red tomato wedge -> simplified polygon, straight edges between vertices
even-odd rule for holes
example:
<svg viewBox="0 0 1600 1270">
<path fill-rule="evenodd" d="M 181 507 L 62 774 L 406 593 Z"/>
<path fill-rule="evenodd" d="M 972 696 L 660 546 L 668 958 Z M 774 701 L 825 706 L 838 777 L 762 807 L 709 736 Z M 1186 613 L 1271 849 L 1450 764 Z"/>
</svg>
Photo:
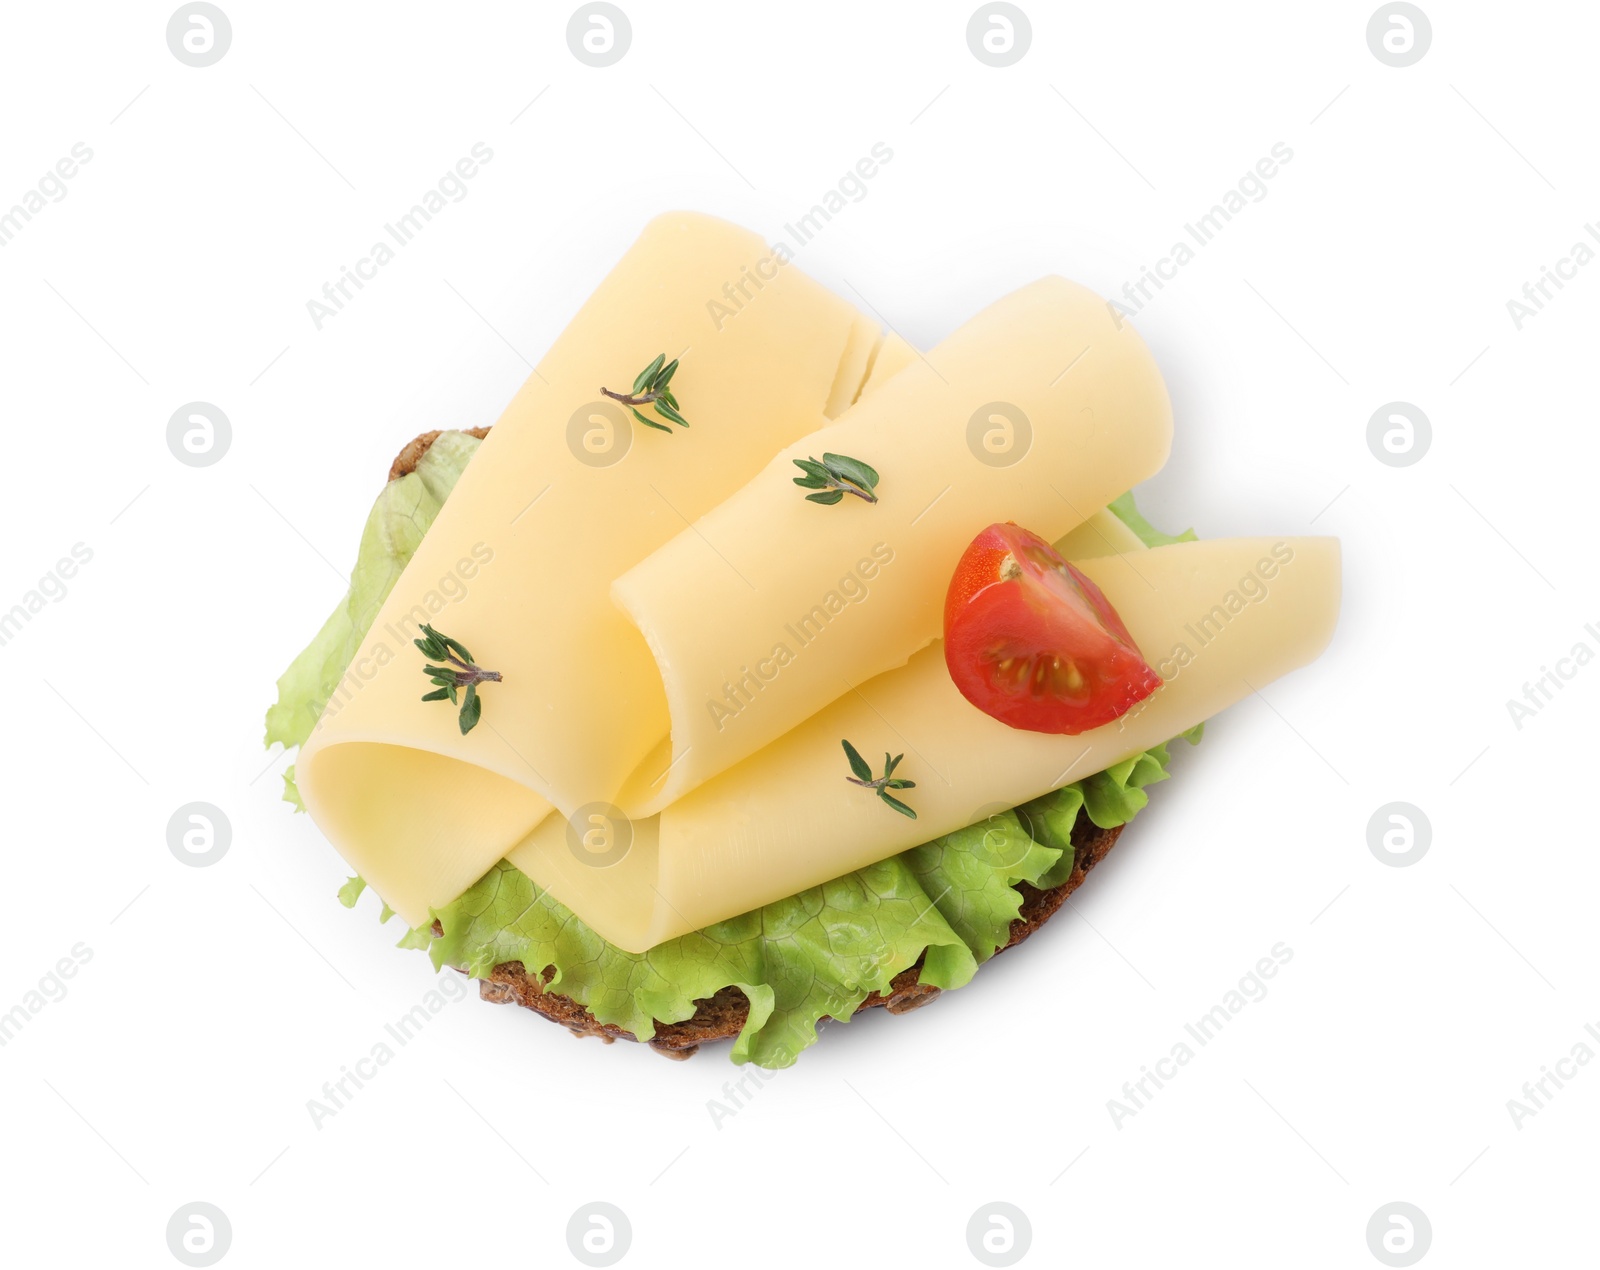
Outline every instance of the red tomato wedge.
<svg viewBox="0 0 1600 1270">
<path fill-rule="evenodd" d="M 1115 720 L 1163 683 L 1138 649 L 1121 619 L 1096 585 L 1039 536 L 1012 523 L 993 524 L 977 536 L 959 560 L 947 594 L 944 617 L 944 652 L 950 676 L 964 697 L 984 713 L 1016 729 L 1072 736 Z"/>
</svg>

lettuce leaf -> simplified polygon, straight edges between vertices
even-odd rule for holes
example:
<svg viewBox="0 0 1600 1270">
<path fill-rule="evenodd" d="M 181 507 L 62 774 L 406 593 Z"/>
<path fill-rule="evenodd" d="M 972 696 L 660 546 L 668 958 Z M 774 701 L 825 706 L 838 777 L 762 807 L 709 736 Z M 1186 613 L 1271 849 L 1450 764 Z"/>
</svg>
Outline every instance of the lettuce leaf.
<svg viewBox="0 0 1600 1270">
<path fill-rule="evenodd" d="M 956 831 L 905 852 L 902 857 L 917 877 L 929 899 L 962 940 L 971 961 L 934 955 L 933 949 L 925 959 L 920 981 L 945 989 L 965 986 L 979 965 L 1008 942 L 1011 922 L 1019 915 L 1022 897 L 1015 887 L 1021 880 L 1037 885 L 1063 858 L 1070 873 L 1072 854 L 1036 841 L 1013 810 Z"/>
<path fill-rule="evenodd" d="M 457 900 L 434 912 L 443 934 L 435 938 L 431 924 L 407 931 L 398 946 L 426 950 L 436 969 L 451 964 L 480 979 L 514 960 L 605 1022 L 648 1041 L 658 1025 L 692 1018 L 700 1001 L 731 985 L 745 994 L 751 1009 L 731 1052 L 734 1063 L 786 1068 L 811 1044 L 824 1017 L 847 1021 L 871 992 L 889 993 L 893 977 L 921 962 L 920 982 L 948 990 L 966 985 L 980 966 L 1006 944 L 1022 903 L 1019 882 L 1046 889 L 1063 883 L 1073 870 L 1071 831 L 1080 814 L 1104 829 L 1124 824 L 1148 803 L 1145 787 L 1167 778 L 1168 749 L 1163 744 L 1013 809 L 769 905 L 633 955 L 611 945 L 513 865 L 503 860 Z M 385 486 L 368 517 L 348 595 L 278 682 L 278 701 L 267 714 L 267 745 L 297 746 L 306 740 L 381 606 L 480 442 L 464 433 L 444 432 L 412 473 Z M 1149 546 L 1191 540 L 1192 531 L 1174 538 L 1150 527 L 1127 493 L 1110 506 Z M 354 908 L 367 884 L 354 876 L 338 891 L 341 904 Z M 285 775 L 286 801 L 299 805 L 291 768 Z M 1203 724 L 1184 736 L 1197 742 Z"/>
<path fill-rule="evenodd" d="M 1192 528 L 1186 530 L 1175 536 L 1167 534 L 1155 528 L 1138 510 L 1130 490 L 1108 504 L 1108 509 L 1121 520 L 1150 548 L 1195 540 L 1196 536 Z"/>
<path fill-rule="evenodd" d="M 458 965 L 475 977 L 487 977 L 502 962 L 519 961 L 532 974 L 549 971 L 548 987 L 580 1002 L 601 1022 L 620 1026 L 645 1041 L 655 1034 L 655 1022 L 678 1022 L 694 1015 L 697 1001 L 731 985 L 740 988 L 750 1003 L 749 1018 L 734 1047 L 732 1059 L 772 1067 L 787 1066 L 816 1039 L 816 1025 L 825 1015 L 846 1020 L 871 991 L 888 992 L 890 980 L 928 950 L 952 979 L 969 980 L 977 965 L 902 857 L 895 857 L 745 914 L 663 943 L 642 954 L 623 952 L 602 939 L 560 902 L 504 860 L 467 893 L 437 914 L 444 933 L 428 949 L 435 966 Z"/>
<path fill-rule="evenodd" d="M 362 877 L 356 875 L 349 878 L 337 893 L 337 898 L 342 905 L 347 908 L 353 908 L 368 885 Z"/>
<path fill-rule="evenodd" d="M 1017 882 L 1047 888 L 1064 882 L 1074 866 L 1069 833 L 1080 808 L 1103 828 L 1122 824 L 1146 803 L 1142 787 L 1165 778 L 1168 755 L 1163 745 L 1037 800 L 772 904 L 636 954 L 613 947 L 512 864 L 502 861 L 462 897 L 434 913 L 444 933 L 426 944 L 436 969 L 450 964 L 485 979 L 499 963 L 521 962 L 530 975 L 550 974 L 546 987 L 582 1003 L 599 1022 L 622 1027 L 644 1041 L 654 1036 L 656 1025 L 692 1018 L 698 1002 L 731 985 L 745 993 L 751 1012 L 730 1053 L 734 1063 L 786 1068 L 813 1042 L 823 1017 L 846 1021 L 871 992 L 889 993 L 892 978 L 922 960 L 919 982 L 945 989 L 960 988 L 1006 943 L 1022 902 Z"/>
</svg>

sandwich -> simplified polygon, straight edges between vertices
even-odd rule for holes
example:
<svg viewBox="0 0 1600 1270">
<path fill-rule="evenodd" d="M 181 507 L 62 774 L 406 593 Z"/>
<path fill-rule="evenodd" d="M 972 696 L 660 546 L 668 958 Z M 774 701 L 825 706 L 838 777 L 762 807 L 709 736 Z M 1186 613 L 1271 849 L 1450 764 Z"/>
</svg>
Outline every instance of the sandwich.
<svg viewBox="0 0 1600 1270">
<path fill-rule="evenodd" d="M 755 236 L 706 217 L 676 212 L 653 221 L 586 302 L 493 427 L 427 432 L 402 448 L 367 519 L 347 595 L 279 681 L 265 740 L 299 751 L 284 788 L 356 871 L 338 897 L 353 908 L 369 887 L 406 929 L 400 944 L 479 980 L 484 999 L 521 1005 L 583 1036 L 639 1041 L 672 1058 L 728 1038 L 733 1062 L 785 1068 L 817 1038 L 819 1024 L 877 1006 L 901 1014 L 971 982 L 982 962 L 1022 941 L 1061 907 L 1167 775 L 1173 741 L 1198 742 L 1206 718 L 1317 656 L 1332 635 L 1340 596 L 1338 543 L 1322 538 L 1201 539 L 1155 531 L 1127 493 L 1167 459 L 1171 406 L 1154 358 L 1121 316 L 1083 288 L 1049 277 L 1000 299 L 924 354 L 816 283 Z"/>
</svg>

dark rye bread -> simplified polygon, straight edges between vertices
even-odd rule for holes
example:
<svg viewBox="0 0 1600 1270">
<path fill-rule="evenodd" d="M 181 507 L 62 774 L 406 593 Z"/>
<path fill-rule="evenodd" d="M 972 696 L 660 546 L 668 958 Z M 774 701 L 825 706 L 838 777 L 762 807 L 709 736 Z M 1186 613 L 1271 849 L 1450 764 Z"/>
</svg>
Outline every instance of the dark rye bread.
<svg viewBox="0 0 1600 1270">
<path fill-rule="evenodd" d="M 480 981 L 480 995 L 486 1002 L 519 1004 L 549 1020 L 561 1024 L 577 1037 L 594 1036 L 609 1044 L 618 1039 L 638 1041 L 634 1034 L 614 1025 L 601 1023 L 577 1001 L 544 987 L 554 975 L 554 966 L 541 967 L 535 976 L 519 960 L 496 965 L 488 978 Z M 1123 828 L 1099 829 L 1081 812 L 1071 834 L 1075 868 L 1065 883 L 1044 891 L 1022 882 L 1016 886 L 1022 898 L 1019 914 L 1011 923 L 1008 942 L 995 954 L 1016 947 L 1054 915 L 1117 841 Z M 740 989 L 726 986 L 711 997 L 695 1001 L 697 1009 L 690 1019 L 672 1023 L 656 1022 L 655 1035 L 648 1043 L 655 1052 L 678 1061 L 692 1057 L 703 1043 L 736 1037 L 748 1017 L 748 1000 Z M 884 1007 L 892 1014 L 902 1014 L 921 1007 L 940 995 L 941 989 L 919 983 L 922 958 L 892 979 L 890 994 L 870 993 L 857 1009 Z M 400 452 L 390 469 L 390 481 L 410 473 L 440 434 L 437 430 L 419 435 Z M 464 430 L 481 439 L 490 429 L 474 428 Z M 434 922 L 435 936 L 442 933 L 441 923 Z"/>
</svg>

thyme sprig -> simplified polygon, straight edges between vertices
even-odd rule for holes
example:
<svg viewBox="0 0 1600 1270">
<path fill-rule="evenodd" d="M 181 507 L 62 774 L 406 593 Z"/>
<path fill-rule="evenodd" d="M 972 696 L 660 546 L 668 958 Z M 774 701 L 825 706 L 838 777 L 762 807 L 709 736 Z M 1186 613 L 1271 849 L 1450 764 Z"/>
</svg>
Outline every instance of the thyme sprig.
<svg viewBox="0 0 1600 1270">
<path fill-rule="evenodd" d="M 914 788 L 916 783 L 902 778 L 894 778 L 893 773 L 905 755 L 891 756 L 885 752 L 884 776 L 873 778 L 871 767 L 852 744 L 846 739 L 841 742 L 854 775 L 845 778 L 851 783 L 873 790 L 885 804 L 901 814 L 913 819 L 917 818 L 917 812 L 892 795 L 888 791 Z"/>
<path fill-rule="evenodd" d="M 679 404 L 668 386 L 679 365 L 678 358 L 667 364 L 664 353 L 657 356 L 635 379 L 630 392 L 623 393 L 600 387 L 603 395 L 630 407 L 634 418 L 648 427 L 670 433 L 672 428 L 643 414 L 638 407 L 653 406 L 656 413 L 670 423 L 687 428 L 689 424 L 679 411 Z"/>
<path fill-rule="evenodd" d="M 478 684 L 486 682 L 501 682 L 500 672 L 485 670 L 475 664 L 472 655 L 460 642 L 438 632 L 424 623 L 421 627 L 425 637 L 412 641 L 430 662 L 446 662 L 446 665 L 426 664 L 423 672 L 437 688 L 421 697 L 422 701 L 448 700 L 459 706 L 459 731 L 465 736 L 478 723 L 482 713 L 482 700 L 478 693 Z"/>
<path fill-rule="evenodd" d="M 821 461 L 812 458 L 792 460 L 806 474 L 793 480 L 798 487 L 820 491 L 807 496 L 807 501 L 828 505 L 838 504 L 847 492 L 870 503 L 876 503 L 878 499 L 874 491 L 880 480 L 879 473 L 869 465 L 852 457 L 825 452 Z"/>
</svg>

